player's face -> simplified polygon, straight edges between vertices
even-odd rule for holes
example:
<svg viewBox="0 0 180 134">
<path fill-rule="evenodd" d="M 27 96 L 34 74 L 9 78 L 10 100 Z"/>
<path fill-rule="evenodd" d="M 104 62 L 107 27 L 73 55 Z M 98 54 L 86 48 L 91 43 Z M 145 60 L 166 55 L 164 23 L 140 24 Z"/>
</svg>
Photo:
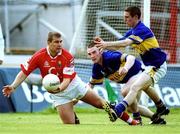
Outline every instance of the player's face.
<svg viewBox="0 0 180 134">
<path fill-rule="evenodd" d="M 93 62 L 94 63 L 100 63 L 101 61 L 101 54 L 98 48 L 96 47 L 91 47 L 93 48 L 88 48 L 87 51 L 88 55 L 91 59 Z"/>
<path fill-rule="evenodd" d="M 138 21 L 137 16 L 132 17 L 129 12 L 126 12 L 125 10 L 124 15 L 124 20 L 126 24 L 130 27 L 135 27 L 137 23 L 137 19 Z"/>
<path fill-rule="evenodd" d="M 54 56 L 55 56 L 61 51 L 63 43 L 61 38 L 55 37 L 52 38 L 54 39 L 50 42 L 48 42 L 49 48 L 49 50 L 53 57 Z"/>
</svg>

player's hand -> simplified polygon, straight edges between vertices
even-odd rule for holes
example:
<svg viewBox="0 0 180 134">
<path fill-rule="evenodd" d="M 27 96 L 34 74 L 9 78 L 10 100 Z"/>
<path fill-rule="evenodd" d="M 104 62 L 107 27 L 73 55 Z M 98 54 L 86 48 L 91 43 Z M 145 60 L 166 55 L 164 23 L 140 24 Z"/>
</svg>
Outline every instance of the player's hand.
<svg viewBox="0 0 180 134">
<path fill-rule="evenodd" d="M 124 75 L 128 73 L 128 69 L 124 67 L 120 67 L 119 71 L 119 75 Z"/>
<path fill-rule="evenodd" d="M 101 53 L 105 48 L 106 50 L 107 45 L 105 41 L 104 41 L 99 37 L 95 37 L 94 40 L 93 40 L 96 45 L 95 45 L 100 51 Z"/>
<path fill-rule="evenodd" d="M 97 43 L 95 46 L 100 50 L 98 51 L 103 52 L 103 50 L 105 50 L 107 46 L 105 45 L 107 44 L 102 43 Z"/>
<path fill-rule="evenodd" d="M 60 88 L 58 88 L 54 90 L 48 90 L 49 93 L 54 94 L 61 92 Z"/>
<path fill-rule="evenodd" d="M 4 96 L 9 97 L 10 97 L 11 93 L 15 90 L 12 86 L 8 85 L 7 85 L 3 87 L 2 91 Z"/>
<path fill-rule="evenodd" d="M 104 40 L 102 38 L 98 37 L 94 37 L 93 39 L 94 43 L 98 42 L 102 42 Z"/>
</svg>

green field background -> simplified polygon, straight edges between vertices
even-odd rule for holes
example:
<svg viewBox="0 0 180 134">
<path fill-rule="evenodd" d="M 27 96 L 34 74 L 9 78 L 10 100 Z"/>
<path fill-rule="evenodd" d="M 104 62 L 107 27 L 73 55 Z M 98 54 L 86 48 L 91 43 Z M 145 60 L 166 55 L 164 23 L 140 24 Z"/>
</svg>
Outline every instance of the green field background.
<svg viewBox="0 0 180 134">
<path fill-rule="evenodd" d="M 143 125 L 141 126 L 130 126 L 120 120 L 118 120 L 114 123 L 110 122 L 108 118 L 108 115 L 103 111 L 92 108 L 78 108 L 76 107 L 75 111 L 76 111 L 81 123 L 80 125 L 63 125 L 61 121 L 59 119 L 58 115 L 55 110 L 53 110 L 49 109 L 42 112 L 34 113 L 1 113 L 0 116 L 0 134 L 180 134 L 180 110 L 179 108 L 173 109 L 171 109 L 171 113 L 167 116 L 165 118 L 167 122 L 167 125 L 150 125 L 148 124 L 150 120 L 146 118 L 143 118 Z"/>
</svg>

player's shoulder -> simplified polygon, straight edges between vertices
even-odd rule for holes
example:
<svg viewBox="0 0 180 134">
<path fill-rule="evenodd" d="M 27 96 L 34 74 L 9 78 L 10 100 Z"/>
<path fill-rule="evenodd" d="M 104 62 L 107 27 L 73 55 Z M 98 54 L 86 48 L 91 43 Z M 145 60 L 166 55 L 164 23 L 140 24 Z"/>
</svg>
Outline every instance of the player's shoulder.
<svg viewBox="0 0 180 134">
<path fill-rule="evenodd" d="M 122 54 L 121 51 L 115 50 L 105 50 L 103 53 L 104 55 L 108 57 L 115 54 Z"/>
<path fill-rule="evenodd" d="M 140 21 L 137 25 L 133 30 L 133 32 L 151 32 L 150 28 L 147 27 L 144 23 Z"/>
<path fill-rule="evenodd" d="M 118 40 L 123 40 L 131 35 L 132 35 L 132 31 L 134 30 L 130 29 L 124 34 L 124 36 Z"/>
<path fill-rule="evenodd" d="M 67 57 L 73 57 L 73 55 L 67 50 L 63 48 L 62 49 L 62 54 L 66 56 Z"/>
<path fill-rule="evenodd" d="M 116 56 L 116 58 L 122 55 L 122 53 L 120 51 L 116 50 L 107 50 L 103 52 L 103 59 L 106 60 L 114 59 Z"/>
<path fill-rule="evenodd" d="M 47 52 L 46 48 L 42 48 L 36 52 L 33 56 L 36 57 L 42 56 L 43 55 L 47 53 Z"/>
<path fill-rule="evenodd" d="M 62 54 L 66 59 L 71 60 L 69 59 L 74 59 L 73 55 L 65 49 L 63 47 L 62 50 Z"/>
<path fill-rule="evenodd" d="M 139 21 L 135 28 L 147 28 L 147 27 L 143 22 Z"/>
</svg>

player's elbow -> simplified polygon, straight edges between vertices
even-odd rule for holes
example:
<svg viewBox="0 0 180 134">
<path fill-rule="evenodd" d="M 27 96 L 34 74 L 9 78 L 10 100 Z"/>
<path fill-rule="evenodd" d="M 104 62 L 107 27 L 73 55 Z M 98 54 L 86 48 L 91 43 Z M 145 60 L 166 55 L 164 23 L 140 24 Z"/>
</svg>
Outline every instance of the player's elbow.
<svg viewBox="0 0 180 134">
<path fill-rule="evenodd" d="M 124 40 L 124 45 L 127 46 L 131 45 L 133 42 L 133 41 L 127 38 L 127 39 Z"/>
</svg>

